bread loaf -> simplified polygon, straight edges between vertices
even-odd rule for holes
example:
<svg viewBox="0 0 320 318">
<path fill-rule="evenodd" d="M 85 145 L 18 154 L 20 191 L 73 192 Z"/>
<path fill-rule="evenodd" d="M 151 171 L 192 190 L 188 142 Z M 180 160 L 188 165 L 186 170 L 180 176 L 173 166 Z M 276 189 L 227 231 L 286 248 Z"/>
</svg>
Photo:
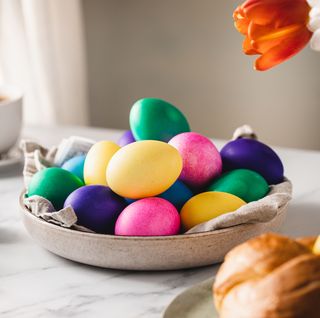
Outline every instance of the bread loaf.
<svg viewBox="0 0 320 318">
<path fill-rule="evenodd" d="M 312 248 L 316 238 L 303 238 L 295 240 L 284 236 L 269 233 L 250 240 L 236 247 L 228 253 L 217 275 L 213 288 L 215 304 L 222 318 L 320 318 L 320 256 L 312 253 Z"/>
</svg>

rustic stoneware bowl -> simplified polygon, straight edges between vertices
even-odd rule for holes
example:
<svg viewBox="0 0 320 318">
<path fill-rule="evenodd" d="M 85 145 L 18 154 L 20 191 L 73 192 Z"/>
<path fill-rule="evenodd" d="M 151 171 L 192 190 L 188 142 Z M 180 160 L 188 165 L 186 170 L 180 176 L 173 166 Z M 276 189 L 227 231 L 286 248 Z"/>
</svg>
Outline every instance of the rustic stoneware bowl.
<svg viewBox="0 0 320 318">
<path fill-rule="evenodd" d="M 279 211 L 276 217 L 267 223 L 247 224 L 209 232 L 171 236 L 153 237 L 129 237 L 90 233 L 87 233 L 61 227 L 47 222 L 35 216 L 24 206 L 23 200 L 24 192 L 20 197 L 20 205 L 24 224 L 27 230 L 36 242 L 53 253 L 68 259 L 82 263 L 107 268 L 130 270 L 170 270 L 188 268 L 210 265 L 222 261 L 226 253 L 235 246 L 253 237 L 269 231 L 278 231 L 285 218 L 287 210 L 287 205 Z"/>
</svg>

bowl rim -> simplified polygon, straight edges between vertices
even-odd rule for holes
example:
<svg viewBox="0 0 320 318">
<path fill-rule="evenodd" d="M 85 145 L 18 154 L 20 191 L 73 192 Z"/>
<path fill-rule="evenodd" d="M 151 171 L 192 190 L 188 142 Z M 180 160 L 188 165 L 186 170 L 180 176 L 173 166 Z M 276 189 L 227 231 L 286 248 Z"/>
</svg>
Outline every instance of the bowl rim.
<svg viewBox="0 0 320 318">
<path fill-rule="evenodd" d="M 163 236 L 129 236 L 117 235 L 94 233 L 78 231 L 74 229 L 63 227 L 53 223 L 48 222 L 39 217 L 33 215 L 25 205 L 23 201 L 24 195 L 27 193 L 25 188 L 21 193 L 19 197 L 19 201 L 20 209 L 23 214 L 29 218 L 34 222 L 40 223 L 43 225 L 56 230 L 73 235 L 78 235 L 89 238 L 94 239 L 107 239 L 127 241 L 132 241 L 136 240 L 141 241 L 148 241 L 181 240 L 185 239 L 185 240 L 216 235 L 223 235 L 229 232 L 242 230 L 262 224 L 261 223 L 257 223 L 241 224 L 222 229 L 212 231 L 200 232 L 196 233 L 182 234 Z M 283 213 L 285 209 L 281 209 L 275 217 L 276 218 Z M 272 222 L 274 218 L 268 222 L 263 223 L 264 224 Z"/>
</svg>

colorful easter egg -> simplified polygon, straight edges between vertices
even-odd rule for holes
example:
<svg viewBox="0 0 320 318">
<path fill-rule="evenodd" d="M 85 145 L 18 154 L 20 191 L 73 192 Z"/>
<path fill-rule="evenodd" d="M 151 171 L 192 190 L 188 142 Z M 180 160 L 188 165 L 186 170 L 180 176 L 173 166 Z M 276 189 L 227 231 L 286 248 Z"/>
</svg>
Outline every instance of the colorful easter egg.
<svg viewBox="0 0 320 318">
<path fill-rule="evenodd" d="M 178 179 L 169 189 L 162 193 L 157 196 L 166 200 L 173 204 L 176 207 L 179 212 L 181 208 L 193 195 L 193 192 L 182 182 Z M 125 198 L 125 200 L 129 205 L 137 200 L 133 199 Z"/>
<path fill-rule="evenodd" d="M 158 140 L 167 142 L 174 136 L 181 133 L 190 131 L 190 128 L 186 118 L 175 106 L 163 100 L 154 98 L 145 98 L 137 101 L 132 107 L 130 113 L 130 127 L 134 137 L 137 140 Z"/>
<path fill-rule="evenodd" d="M 66 200 L 63 207 L 71 206 L 74 210 L 78 219 L 76 223 L 98 233 L 107 233 L 114 234 L 114 225 L 119 215 L 126 206 L 124 199 L 113 193 L 109 187 L 98 185 L 88 185 L 80 188 L 71 193 Z"/>
<path fill-rule="evenodd" d="M 176 181 L 179 176 L 182 169 L 182 160 L 178 151 L 173 147 L 164 142 L 152 140 L 142 141 L 133 143 L 121 148 L 111 159 L 108 165 L 106 174 L 108 184 L 113 191 L 119 195 L 127 198 L 134 199 L 156 196 L 165 191 Z"/>
<path fill-rule="evenodd" d="M 269 191 L 269 187 L 265 179 L 259 174 L 251 170 L 243 169 L 237 169 L 225 173 L 217 179 L 208 187 L 207 191 L 212 191 L 225 192 L 230 193 L 240 198 L 246 202 L 256 201 L 264 197 Z"/>
<path fill-rule="evenodd" d="M 277 184 L 283 182 L 284 176 L 284 170 L 282 162 L 276 153 L 268 146 L 256 140 L 243 138 L 244 139 L 237 139 L 226 144 L 221 151 L 221 155 L 223 162 L 223 167 L 225 171 L 228 171 L 236 169 L 247 169 L 255 171 L 261 175 L 270 184 Z"/>
<path fill-rule="evenodd" d="M 84 180 L 86 185 L 90 185 L 94 184 L 101 185 L 107 185 L 106 176 L 106 169 L 111 158 L 120 148 L 118 145 L 113 142 L 109 141 L 100 141 L 93 145 L 87 154 L 84 166 Z"/>
<path fill-rule="evenodd" d="M 236 210 L 247 203 L 232 194 L 221 192 L 205 192 L 197 195 L 191 198 L 183 207 L 180 213 L 182 223 L 183 227 L 186 231 L 197 225 L 210 220 L 221 215 L 225 213 L 232 212 Z"/>
<path fill-rule="evenodd" d="M 186 202 L 193 196 L 193 192 L 181 181 L 177 180 L 169 189 L 162 193 L 157 196 L 164 199 L 165 199 L 173 204 L 177 209 L 179 211 Z"/>
<path fill-rule="evenodd" d="M 174 206 L 169 202 L 161 198 L 152 197 L 154 198 L 147 198 L 139 200 L 131 204 L 124 209 L 116 221 L 115 230 L 115 235 L 136 236 L 165 236 L 178 234 L 180 229 L 180 217 L 178 212 Z"/>
<path fill-rule="evenodd" d="M 72 173 L 77 176 L 83 181 L 84 181 L 83 172 L 84 168 L 84 164 L 86 156 L 84 155 L 79 155 L 68 160 L 63 164 L 61 168 L 66 170 Z"/>
<path fill-rule="evenodd" d="M 118 141 L 118 145 L 121 147 L 122 147 L 128 144 L 132 143 L 136 141 L 131 131 L 132 130 L 128 130 L 126 131 L 125 131 Z"/>
<path fill-rule="evenodd" d="M 80 178 L 76 176 L 68 171 L 61 168 L 55 167 L 51 167 L 42 170 L 38 172 L 33 176 L 28 188 L 28 196 L 30 197 L 36 195 L 43 197 L 50 201 L 52 203 L 56 210 L 62 209 L 64 202 L 70 193 L 84 185 Z"/>
<path fill-rule="evenodd" d="M 222 168 L 222 164 L 221 157 L 219 152 L 211 140 L 200 134 L 192 132 L 180 134 L 172 138 L 168 143 L 177 149 L 182 157 L 183 161 L 183 169 L 179 178 L 181 180 L 188 185 L 192 187 L 202 187 L 206 185 L 214 178 L 220 175 Z"/>
</svg>

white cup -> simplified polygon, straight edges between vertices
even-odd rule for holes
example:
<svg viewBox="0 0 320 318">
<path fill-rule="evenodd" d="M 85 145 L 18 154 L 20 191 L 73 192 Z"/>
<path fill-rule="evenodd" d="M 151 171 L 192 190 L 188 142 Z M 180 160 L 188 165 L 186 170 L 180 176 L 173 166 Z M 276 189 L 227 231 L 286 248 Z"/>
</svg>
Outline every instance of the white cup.
<svg viewBox="0 0 320 318">
<path fill-rule="evenodd" d="M 7 151 L 15 145 L 20 135 L 22 126 L 22 103 L 23 97 L 21 92 L 16 88 L 12 86 L 0 85 L 0 154 L 6 153 Z"/>
</svg>

